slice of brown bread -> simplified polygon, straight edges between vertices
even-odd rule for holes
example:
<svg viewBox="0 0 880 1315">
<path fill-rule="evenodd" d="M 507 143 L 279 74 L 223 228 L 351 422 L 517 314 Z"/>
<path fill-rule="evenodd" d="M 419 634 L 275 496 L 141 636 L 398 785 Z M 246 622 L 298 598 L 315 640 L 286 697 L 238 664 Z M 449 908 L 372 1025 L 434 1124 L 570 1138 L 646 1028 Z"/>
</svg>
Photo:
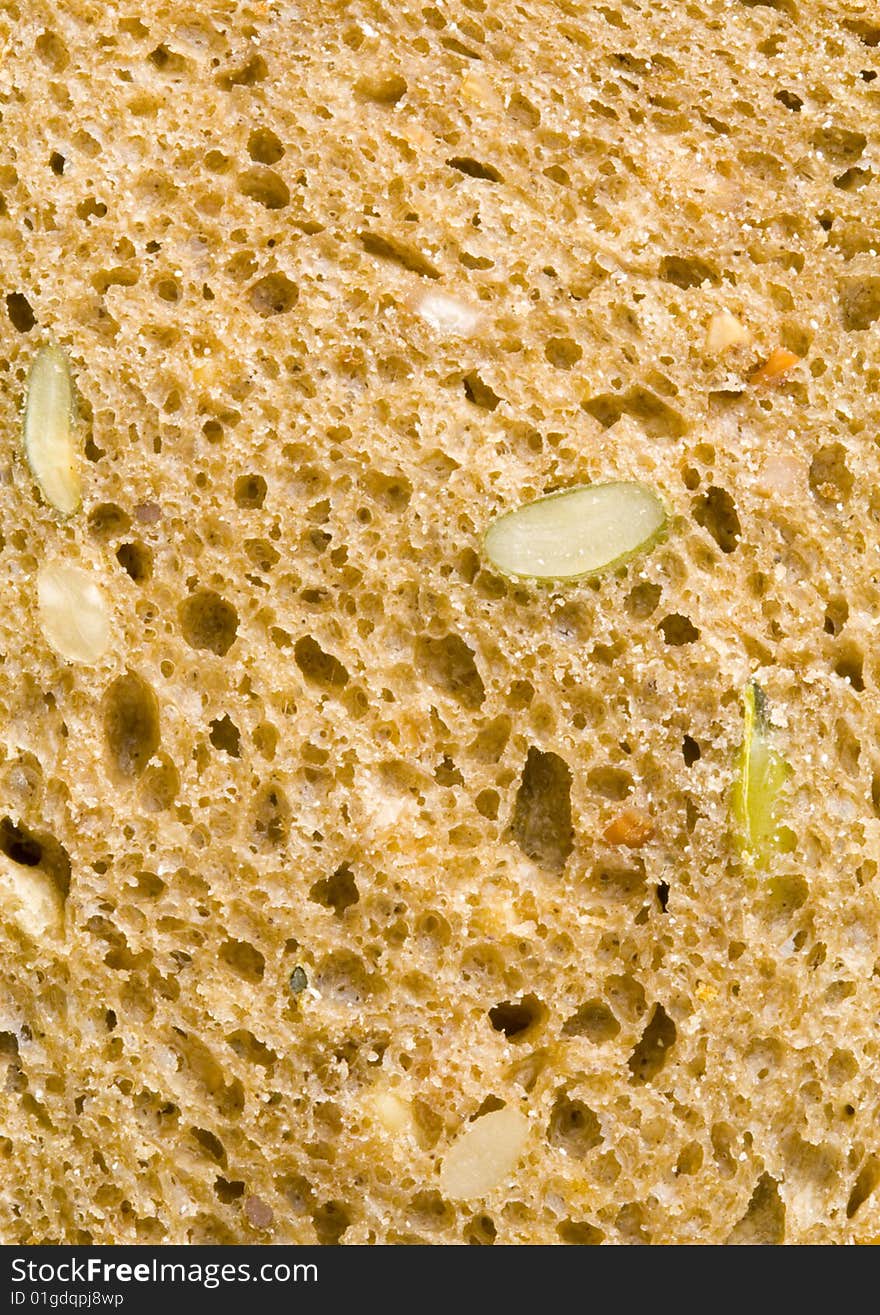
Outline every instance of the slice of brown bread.
<svg viewBox="0 0 880 1315">
<path fill-rule="evenodd" d="M 878 863 L 880 852 L 878 455 L 880 18 L 868 0 L 607 0 L 438 0 L 434 3 L 13 0 L 0 11 L 0 409 L 3 421 L 0 682 L 0 1052 L 3 1070 L 3 1242 L 842 1242 L 880 1235 Z M 494 515 L 557 488 L 620 479 L 646 481 L 672 510 L 666 541 L 612 574 L 557 587 L 504 580 L 484 558 L 481 535 Z M 78 389 L 83 505 L 64 521 L 42 499 L 22 452 L 21 413 L 32 359 L 47 341 L 67 353 Z M 784 813 L 796 845 L 760 871 L 741 861 L 730 823 L 746 683 L 753 675 L 766 692 L 776 746 L 792 767 Z M 37 573 L 59 561 L 87 573 L 110 617 L 110 647 L 93 665 L 63 660 L 37 606 Z"/>
</svg>

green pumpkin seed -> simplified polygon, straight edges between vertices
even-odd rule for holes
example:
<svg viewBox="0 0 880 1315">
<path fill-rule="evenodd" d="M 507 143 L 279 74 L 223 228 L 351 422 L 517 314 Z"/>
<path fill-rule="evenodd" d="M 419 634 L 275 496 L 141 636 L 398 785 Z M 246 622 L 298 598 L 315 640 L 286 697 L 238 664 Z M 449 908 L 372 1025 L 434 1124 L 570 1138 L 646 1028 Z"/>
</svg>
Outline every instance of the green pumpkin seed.
<svg viewBox="0 0 880 1315">
<path fill-rule="evenodd" d="M 39 349 L 34 359 L 29 376 L 24 422 L 24 447 L 29 466 L 46 501 L 63 516 L 69 516 L 79 508 L 81 500 L 81 486 L 74 435 L 74 393 L 71 375 L 66 355 L 56 346 L 48 345 Z"/>
<path fill-rule="evenodd" d="M 660 538 L 667 524 L 667 512 L 659 496 L 646 485 L 635 481 L 619 481 L 595 485 L 583 485 L 553 493 L 501 515 L 488 527 L 483 544 L 490 562 L 504 575 L 531 578 L 542 582 L 573 581 L 619 565 L 638 552 L 647 550 Z"/>
<path fill-rule="evenodd" d="M 796 836 L 781 820 L 786 784 L 793 773 L 790 765 L 773 745 L 771 728 L 767 716 L 766 697 L 756 682 L 750 681 L 744 692 L 744 734 L 738 761 L 732 801 L 732 814 L 736 839 L 743 859 L 755 868 L 766 868 L 775 855 L 790 852 L 796 844 Z"/>
</svg>

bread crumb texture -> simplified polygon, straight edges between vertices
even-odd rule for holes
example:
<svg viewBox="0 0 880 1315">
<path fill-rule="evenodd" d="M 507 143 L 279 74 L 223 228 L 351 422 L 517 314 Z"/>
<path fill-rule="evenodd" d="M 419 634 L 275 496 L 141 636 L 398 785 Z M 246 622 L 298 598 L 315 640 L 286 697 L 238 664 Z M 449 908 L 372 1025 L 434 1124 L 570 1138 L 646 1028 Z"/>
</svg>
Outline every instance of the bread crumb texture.
<svg viewBox="0 0 880 1315">
<path fill-rule="evenodd" d="M 877 387 L 880 374 L 880 19 L 868 0 L 606 0 L 156 2 L 7 0 L 0 13 L 0 588 L 0 1055 L 3 1242 L 830 1243 L 879 1236 L 880 770 Z M 481 535 L 496 515 L 562 487 L 619 480 L 647 483 L 671 511 L 667 539 L 615 571 L 563 587 L 503 579 L 486 562 Z M 791 768 L 785 819 L 797 842 L 759 873 L 740 862 L 729 807 L 743 731 L 742 691 L 753 676 L 764 690 L 775 744 Z M 42 498 L 22 447 L 22 411 L 33 357 L 48 342 L 64 351 L 76 386 L 82 506 L 65 520 Z M 50 565 L 69 572 L 41 605 L 38 581 Z M 798 363 L 750 384 L 768 359 Z"/>
</svg>

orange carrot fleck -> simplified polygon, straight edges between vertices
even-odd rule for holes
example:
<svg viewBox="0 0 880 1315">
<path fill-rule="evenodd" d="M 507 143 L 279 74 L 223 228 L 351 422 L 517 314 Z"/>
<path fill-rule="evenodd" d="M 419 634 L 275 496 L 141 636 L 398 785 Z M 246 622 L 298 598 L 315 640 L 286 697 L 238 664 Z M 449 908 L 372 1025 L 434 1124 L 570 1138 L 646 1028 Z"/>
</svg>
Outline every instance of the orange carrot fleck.
<svg viewBox="0 0 880 1315">
<path fill-rule="evenodd" d="M 611 845 L 621 845 L 631 848 L 641 848 L 653 838 L 655 831 L 654 823 L 650 816 L 638 809 L 625 809 L 614 818 L 604 831 L 604 840 Z"/>
<path fill-rule="evenodd" d="M 753 385 L 768 383 L 775 381 L 800 362 L 801 358 L 792 352 L 784 348 L 775 348 L 764 363 L 750 376 L 749 382 Z"/>
</svg>

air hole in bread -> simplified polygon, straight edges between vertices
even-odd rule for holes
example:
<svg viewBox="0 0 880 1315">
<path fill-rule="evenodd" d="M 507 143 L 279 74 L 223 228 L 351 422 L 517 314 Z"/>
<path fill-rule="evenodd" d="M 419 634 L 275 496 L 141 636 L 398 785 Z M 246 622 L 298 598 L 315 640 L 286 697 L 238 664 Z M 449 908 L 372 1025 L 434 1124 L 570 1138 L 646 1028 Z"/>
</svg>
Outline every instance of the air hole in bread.
<svg viewBox="0 0 880 1315">
<path fill-rule="evenodd" d="M 359 78 L 355 84 L 355 93 L 359 98 L 382 105 L 395 105 L 403 98 L 408 88 L 407 81 L 401 74 L 387 71 L 378 71 Z"/>
<path fill-rule="evenodd" d="M 661 279 L 685 290 L 700 286 L 705 283 L 716 284 L 720 281 L 718 273 L 710 264 L 698 257 L 688 257 L 669 255 L 661 259 L 658 272 Z"/>
<path fill-rule="evenodd" d="M 294 1216 L 303 1216 L 310 1213 L 314 1205 L 314 1193 L 311 1185 L 305 1177 L 299 1174 L 289 1174 L 282 1178 L 277 1179 L 275 1184 L 280 1195 L 284 1197 L 291 1211 Z"/>
<path fill-rule="evenodd" d="M 245 539 L 244 545 L 245 552 L 250 562 L 259 573 L 267 574 L 280 560 L 280 553 L 266 539 Z"/>
<path fill-rule="evenodd" d="M 483 984 L 488 989 L 504 977 L 504 964 L 502 956 L 494 945 L 483 943 L 471 943 L 463 952 L 461 958 L 461 974 L 464 981 L 468 982 L 473 981 Z"/>
<path fill-rule="evenodd" d="M 139 787 L 139 796 L 142 806 L 149 812 L 160 812 L 169 809 L 177 796 L 180 786 L 179 772 L 171 759 L 166 755 L 158 755 L 158 761 L 149 765 L 144 772 Z"/>
<path fill-rule="evenodd" d="M 372 972 L 358 955 L 346 950 L 341 950 L 328 955 L 322 960 L 314 977 L 314 985 L 330 1004 L 349 1006 L 357 1006 L 365 1002 L 375 993 L 384 989 L 384 982 L 378 974 Z"/>
<path fill-rule="evenodd" d="M 481 57 L 478 52 L 456 38 L 449 36 L 444 36 L 440 38 L 440 45 L 445 49 L 453 53 L 472 60 L 479 60 Z"/>
<path fill-rule="evenodd" d="M 310 634 L 298 640 L 294 646 L 294 659 L 299 669 L 309 682 L 315 685 L 332 691 L 342 689 L 349 681 L 349 673 L 343 664 L 333 655 L 325 651 Z"/>
<path fill-rule="evenodd" d="M 236 282 L 242 282 L 251 277 L 257 272 L 258 264 L 255 252 L 248 247 L 235 253 L 226 263 L 224 267 L 226 273 Z"/>
<path fill-rule="evenodd" d="M 632 617 L 637 620 L 643 620 L 650 616 L 658 605 L 662 592 L 661 586 L 653 582 L 643 581 L 632 588 L 626 597 L 625 604 L 627 609 Z"/>
<path fill-rule="evenodd" d="M 800 112 L 803 106 L 803 99 L 794 92 L 784 88 L 774 93 L 775 99 L 781 103 L 784 107 L 793 112 Z"/>
<path fill-rule="evenodd" d="M 622 769 L 609 766 L 604 766 L 591 769 L 587 776 L 587 784 L 593 792 L 606 799 L 614 801 L 621 801 L 627 798 L 632 792 L 634 785 L 633 779 L 630 773 Z"/>
<path fill-rule="evenodd" d="M 115 265 L 107 269 L 99 271 L 91 278 L 91 285 L 99 294 L 104 295 L 112 288 L 116 287 L 125 288 L 134 287 L 139 280 L 140 272 L 135 265 Z"/>
<path fill-rule="evenodd" d="M 701 756 L 701 750 L 697 741 L 689 735 L 684 735 L 682 743 L 682 753 L 686 767 L 691 767 L 693 763 L 699 760 Z"/>
<path fill-rule="evenodd" d="M 228 715 L 224 713 L 223 717 L 210 721 L 209 739 L 213 747 L 234 758 L 240 757 L 240 730 Z"/>
<path fill-rule="evenodd" d="M 187 60 L 177 52 L 170 50 L 168 46 L 163 43 L 158 46 L 148 54 L 147 58 L 156 70 L 167 75 L 179 77 L 187 72 Z"/>
<path fill-rule="evenodd" d="M 689 1176 L 698 1172 L 702 1165 L 704 1157 L 703 1149 L 699 1142 L 693 1141 L 682 1148 L 676 1161 L 675 1172 L 676 1176 Z"/>
<path fill-rule="evenodd" d="M 866 331 L 880 316 L 880 277 L 864 275 L 856 278 L 848 278 L 841 280 L 838 286 L 838 293 L 844 330 L 850 332 Z M 872 237 L 871 242 L 876 246 L 876 239 Z"/>
<path fill-rule="evenodd" d="M 651 391 L 642 387 L 635 387 L 622 394 L 606 393 L 582 401 L 582 407 L 606 428 L 610 428 L 626 415 L 639 422 L 650 437 L 675 438 L 683 436 L 687 429 L 684 417 Z"/>
<path fill-rule="evenodd" d="M 202 426 L 202 432 L 209 443 L 216 444 L 222 442 L 224 435 L 224 428 L 221 422 L 213 419 L 209 419 L 204 422 Z"/>
<path fill-rule="evenodd" d="M 335 1200 L 328 1201 L 313 1212 L 312 1219 L 317 1241 L 321 1245 L 339 1245 L 345 1233 L 351 1225 L 351 1217 L 347 1208 L 342 1202 Z"/>
<path fill-rule="evenodd" d="M 849 606 L 847 600 L 842 596 L 830 599 L 825 609 L 824 624 L 824 631 L 833 636 L 839 635 L 843 629 L 849 617 Z"/>
<path fill-rule="evenodd" d="M 534 1090 L 539 1078 L 546 1067 L 549 1059 L 549 1052 L 545 1049 L 538 1049 L 513 1063 L 509 1070 L 510 1079 L 519 1085 L 528 1093 Z"/>
<path fill-rule="evenodd" d="M 813 494 L 823 502 L 833 504 L 844 504 L 848 501 L 854 485 L 854 477 L 846 462 L 847 450 L 841 443 L 836 442 L 824 445 L 816 451 L 811 461 L 809 472 L 809 485 Z"/>
<path fill-rule="evenodd" d="M 657 1003 L 639 1042 L 628 1060 L 631 1076 L 630 1081 L 635 1085 L 642 1085 L 653 1081 L 665 1066 L 669 1053 L 677 1038 L 677 1030 L 674 1022 L 667 1014 L 662 1005 Z"/>
<path fill-rule="evenodd" d="M 434 1233 L 449 1227 L 455 1219 L 454 1208 L 435 1190 L 428 1190 L 416 1194 L 411 1200 L 406 1212 L 408 1221 L 411 1226 L 424 1232 Z"/>
<path fill-rule="evenodd" d="M 31 867 L 38 867 L 42 861 L 43 851 L 42 846 L 33 834 L 25 828 L 13 823 L 9 817 L 0 820 L 0 851 L 19 865 Z"/>
<path fill-rule="evenodd" d="M 438 638 L 424 635 L 417 638 L 414 648 L 416 666 L 425 678 L 437 689 L 447 694 L 467 709 L 476 710 L 481 707 L 485 698 L 485 688 L 476 664 L 474 652 L 458 634 L 450 633 Z"/>
<path fill-rule="evenodd" d="M 276 849 L 284 844 L 288 834 L 291 812 L 289 803 L 285 792 L 277 782 L 267 782 L 258 792 L 253 807 L 252 835 L 258 845 L 267 849 Z"/>
<path fill-rule="evenodd" d="M 448 789 L 464 784 L 464 779 L 454 760 L 445 754 L 442 760 L 435 769 L 433 775 L 438 784 Z"/>
<path fill-rule="evenodd" d="M 502 176 L 494 166 L 482 163 L 470 157 L 451 157 L 445 162 L 449 167 L 470 177 L 481 180 L 495 182 L 503 181 Z"/>
<path fill-rule="evenodd" d="M 860 19 L 845 19 L 842 25 L 845 29 L 855 35 L 862 43 L 870 48 L 880 47 L 880 25 Z"/>
<path fill-rule="evenodd" d="M 478 813 L 489 821 L 493 821 L 497 819 L 500 806 L 500 795 L 496 789 L 488 788 L 478 793 L 474 802 Z"/>
<path fill-rule="evenodd" d="M 562 1033 L 566 1036 L 585 1038 L 594 1044 L 603 1044 L 615 1038 L 620 1030 L 620 1024 L 609 1007 L 602 1000 L 594 999 L 586 1002 L 563 1023 Z"/>
<path fill-rule="evenodd" d="M 880 1183 L 880 1156 L 873 1154 L 867 1158 L 855 1181 L 847 1203 L 846 1212 L 847 1218 L 852 1219 L 862 1206 L 876 1190 Z"/>
<path fill-rule="evenodd" d="M 131 529 L 131 518 L 127 512 L 114 503 L 101 503 L 90 511 L 87 522 L 89 530 L 95 538 L 102 542 L 125 535 Z"/>
<path fill-rule="evenodd" d="M 237 1078 L 227 1083 L 223 1069 L 208 1046 L 194 1035 L 174 1025 L 168 1043 L 178 1056 L 181 1068 L 204 1093 L 212 1100 L 220 1114 L 229 1119 L 237 1118 L 243 1110 L 245 1101 L 243 1086 Z"/>
<path fill-rule="evenodd" d="M 507 103 L 507 112 L 513 120 L 526 128 L 533 129 L 537 128 L 542 118 L 539 109 L 525 96 L 521 92 L 515 91 L 510 96 Z"/>
<path fill-rule="evenodd" d="M 263 954 L 250 943 L 229 938 L 219 948 L 219 957 L 225 963 L 240 977 L 247 982 L 256 983 L 262 980 L 265 969 L 265 960 Z"/>
<path fill-rule="evenodd" d="M 521 1042 L 529 1039 L 537 1030 L 546 1017 L 547 1011 L 543 1003 L 533 994 L 528 994 L 517 1000 L 508 1000 L 493 1006 L 488 1012 L 492 1027 L 497 1031 L 502 1032 L 509 1041 Z"/>
<path fill-rule="evenodd" d="M 815 129 L 811 137 L 811 143 L 815 149 L 838 164 L 852 164 L 860 158 L 867 146 L 867 139 L 864 134 L 835 125 L 824 125 Z"/>
<path fill-rule="evenodd" d="M 870 279 L 858 277 L 854 279 L 842 280 L 839 286 L 841 304 L 845 319 L 844 327 L 853 330 L 868 328 L 877 317 L 877 302 L 880 292 Z M 877 248 L 878 240 L 875 226 L 856 219 L 846 219 L 835 225 L 827 244 L 841 253 L 845 261 L 851 261 L 862 255 L 869 255 Z"/>
<path fill-rule="evenodd" d="M 216 76 L 216 82 L 224 90 L 230 91 L 237 87 L 251 87 L 264 80 L 268 77 L 269 71 L 265 59 L 259 54 L 253 54 L 248 60 L 238 67 L 226 71 Z"/>
<path fill-rule="evenodd" d="M 265 478 L 261 475 L 254 473 L 238 477 L 235 482 L 234 489 L 234 500 L 239 508 L 250 510 L 262 508 L 267 492 L 267 484 Z"/>
<path fill-rule="evenodd" d="M 367 253 L 396 264 L 405 269 L 424 277 L 435 279 L 440 278 L 440 272 L 425 256 L 409 243 L 368 231 L 358 233 L 358 239 Z"/>
<path fill-rule="evenodd" d="M 297 286 L 282 272 L 276 271 L 258 280 L 248 289 L 247 299 L 251 307 L 259 316 L 266 318 L 270 316 L 288 313 L 297 302 L 299 294 Z"/>
<path fill-rule="evenodd" d="M 804 877 L 796 874 L 778 874 L 768 881 L 766 902 L 768 915 L 775 919 L 786 919 L 793 913 L 804 906 L 809 896 L 809 885 Z"/>
<path fill-rule="evenodd" d="M 122 542 L 116 553 L 117 560 L 133 581 L 138 584 L 143 584 L 151 578 L 153 570 L 153 554 L 149 546 L 139 541 Z"/>
<path fill-rule="evenodd" d="M 717 1166 L 717 1171 L 722 1178 L 728 1179 L 733 1177 L 736 1172 L 738 1135 L 736 1129 L 726 1122 L 719 1122 L 712 1125 L 710 1135 L 714 1158 Z"/>
<path fill-rule="evenodd" d="M 188 597 L 179 607 L 178 614 L 184 640 L 194 649 L 208 651 L 223 658 L 235 642 L 239 621 L 235 607 L 212 590 L 200 589 Z"/>
<path fill-rule="evenodd" d="M 38 869 L 46 875 L 64 900 L 69 892 L 72 865 L 67 849 L 49 833 L 32 831 L 21 822 L 15 824 L 10 817 L 3 817 L 0 821 L 0 852 L 17 865 Z"/>
<path fill-rule="evenodd" d="M 644 1209 L 638 1202 L 630 1202 L 621 1207 L 614 1220 L 622 1241 L 631 1244 L 649 1244 L 651 1240 L 651 1235 L 646 1226 Z"/>
<path fill-rule="evenodd" d="M 556 872 L 563 868 L 574 847 L 574 834 L 570 796 L 572 776 L 568 764 L 558 755 L 531 747 L 528 752 L 515 802 L 511 826 L 511 835 L 524 854 L 546 870 Z"/>
<path fill-rule="evenodd" d="M 644 989 L 639 981 L 630 974 L 615 974 L 605 979 L 603 992 L 617 1016 L 632 1020 L 641 1017 L 647 1009 L 647 1001 Z"/>
<path fill-rule="evenodd" d="M 184 1236 L 186 1245 L 197 1246 L 230 1246 L 237 1240 L 229 1227 L 215 1215 L 204 1211 L 200 1211 L 186 1230 Z"/>
<path fill-rule="evenodd" d="M 734 551 L 738 545 L 741 535 L 741 523 L 732 497 L 726 490 L 713 485 L 700 497 L 693 500 L 692 513 L 697 524 L 707 531 L 725 555 Z"/>
<path fill-rule="evenodd" d="M 50 30 L 44 30 L 37 38 L 34 49 L 39 59 L 56 73 L 62 72 L 69 64 L 69 54 L 64 42 L 58 35 Z"/>
<path fill-rule="evenodd" d="M 590 1223 L 571 1220 L 565 1220 L 558 1224 L 556 1231 L 561 1243 L 572 1245 L 601 1245 L 605 1238 L 605 1232 Z"/>
<path fill-rule="evenodd" d="M 683 646 L 694 642 L 700 638 L 700 631 L 691 621 L 688 617 L 680 614 L 670 614 L 661 621 L 658 627 L 662 633 L 665 642 L 671 646 Z"/>
<path fill-rule="evenodd" d="M 274 165 L 284 156 L 285 150 L 277 134 L 269 128 L 261 127 L 252 131 L 249 136 L 248 143 L 248 153 L 253 163 L 269 166 Z"/>
<path fill-rule="evenodd" d="M 472 371 L 463 377 L 462 382 L 465 396 L 474 406 L 493 413 L 503 399 L 484 381 L 476 371 Z"/>
<path fill-rule="evenodd" d="M 490 1216 L 481 1213 L 469 1221 L 465 1227 L 463 1234 L 464 1241 L 471 1245 L 492 1245 L 496 1242 L 497 1232 L 496 1225 Z"/>
<path fill-rule="evenodd" d="M 853 643 L 844 648 L 834 662 L 833 669 L 836 675 L 847 681 L 857 693 L 861 693 L 865 687 L 863 674 L 864 656 L 861 650 Z"/>
<path fill-rule="evenodd" d="M 556 164 L 547 167 L 542 170 L 543 175 L 552 181 L 562 186 L 568 187 L 572 185 L 570 174 L 560 165 Z"/>
<path fill-rule="evenodd" d="M 434 910 L 429 910 L 420 916 L 416 924 L 415 933 L 433 955 L 437 955 L 450 942 L 452 933 L 449 923 L 442 914 Z"/>
<path fill-rule="evenodd" d="M 174 304 L 180 299 L 180 286 L 178 280 L 171 276 L 165 276 L 157 280 L 154 285 L 154 289 L 157 295 L 161 300 Z"/>
<path fill-rule="evenodd" d="M 278 210 L 286 207 L 290 201 L 290 191 L 282 177 L 275 171 L 265 166 L 255 166 L 239 174 L 237 182 L 239 192 L 248 198 L 257 202 L 268 210 Z"/>
<path fill-rule="evenodd" d="M 859 1064 L 851 1050 L 836 1049 L 829 1058 L 828 1067 L 828 1073 L 829 1079 L 835 1087 L 842 1087 L 856 1077 L 859 1071 Z"/>
<path fill-rule="evenodd" d="M 581 1159 L 591 1150 L 600 1145 L 603 1139 L 599 1119 L 593 1110 L 582 1101 L 570 1098 L 566 1092 L 559 1092 L 552 1108 L 547 1129 L 547 1137 L 550 1145 L 565 1152 L 574 1159 Z"/>
<path fill-rule="evenodd" d="M 464 250 L 459 253 L 459 262 L 466 268 L 474 270 L 485 270 L 493 268 L 495 263 L 489 256 L 478 256 Z"/>
<path fill-rule="evenodd" d="M 568 337 L 551 337 L 545 345 L 544 354 L 549 363 L 558 369 L 569 370 L 581 360 L 583 354 L 581 346 L 572 338 Z"/>
<path fill-rule="evenodd" d="M 135 886 L 139 897 L 152 900 L 159 899 L 166 889 L 166 883 L 157 874 L 149 872 L 142 872 L 137 875 Z M 109 864 L 105 864 L 104 871 L 108 870 Z"/>
<path fill-rule="evenodd" d="M 853 778 L 859 778 L 859 763 L 861 752 L 861 743 L 853 732 L 843 719 L 839 719 L 835 726 L 835 746 L 838 760 L 845 773 Z"/>
<path fill-rule="evenodd" d="M 843 191 L 854 191 L 873 182 L 874 174 L 870 168 L 850 167 L 833 179 L 834 186 Z"/>
<path fill-rule="evenodd" d="M 36 317 L 27 298 L 21 293 L 16 292 L 7 294 L 5 299 L 8 317 L 13 327 L 20 333 L 28 333 L 36 325 Z"/>
<path fill-rule="evenodd" d="M 597 888 L 600 895 L 614 903 L 631 900 L 643 893 L 646 882 L 646 873 L 644 863 L 641 859 L 634 859 L 630 865 L 597 864 L 591 872 L 591 880 Z"/>
<path fill-rule="evenodd" d="M 347 909 L 358 903 L 360 896 L 354 876 L 349 866 L 344 863 L 327 878 L 320 879 L 311 886 L 309 893 L 310 900 L 332 910 L 337 919 L 343 917 Z"/>
<path fill-rule="evenodd" d="M 400 472 L 396 473 L 386 473 L 376 470 L 370 470 L 363 475 L 362 483 L 364 488 L 383 510 L 391 514 L 400 514 L 409 504 L 413 491 L 411 481 Z"/>
<path fill-rule="evenodd" d="M 220 1139 L 213 1133 L 205 1129 L 194 1127 L 190 1130 L 192 1136 L 199 1148 L 218 1164 L 225 1168 L 227 1161 L 227 1153 Z"/>
<path fill-rule="evenodd" d="M 160 741 L 159 703 L 152 688 L 139 674 L 129 671 L 112 682 L 103 699 L 103 719 L 104 733 L 111 767 L 115 775 L 122 779 L 132 779 L 140 776 L 159 747 Z"/>
<path fill-rule="evenodd" d="M 243 1195 L 245 1190 L 245 1183 L 240 1180 L 228 1180 L 219 1176 L 214 1182 L 214 1190 L 219 1200 L 224 1204 L 228 1204 L 240 1199 Z"/>
<path fill-rule="evenodd" d="M 785 1206 L 779 1193 L 778 1182 L 765 1172 L 758 1180 L 743 1218 L 736 1224 L 726 1240 L 728 1245 L 781 1245 L 785 1239 Z"/>
<path fill-rule="evenodd" d="M 278 1059 L 277 1053 L 246 1029 L 240 1029 L 229 1034 L 226 1038 L 227 1043 L 235 1054 L 247 1064 L 269 1070 L 273 1068 Z"/>
<path fill-rule="evenodd" d="M 875 817 L 880 818 L 880 771 L 876 771 L 872 774 L 871 793 L 871 804 Z"/>
</svg>

